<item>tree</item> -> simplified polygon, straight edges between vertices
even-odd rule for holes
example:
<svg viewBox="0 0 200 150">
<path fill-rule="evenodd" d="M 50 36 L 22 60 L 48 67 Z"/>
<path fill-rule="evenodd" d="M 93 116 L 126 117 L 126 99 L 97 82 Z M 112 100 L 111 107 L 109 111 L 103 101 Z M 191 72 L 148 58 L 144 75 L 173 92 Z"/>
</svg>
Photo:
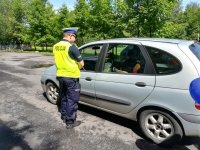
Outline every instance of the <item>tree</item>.
<svg viewBox="0 0 200 150">
<path fill-rule="evenodd" d="M 66 27 L 79 27 L 78 38 L 78 44 L 82 44 L 90 41 L 109 38 L 132 37 L 161 37 L 170 38 L 193 39 L 199 39 L 200 33 L 200 6 L 196 3 L 190 3 L 184 11 L 181 6 L 181 0 L 77 0 L 75 6 L 74 10 L 70 11 L 66 5 L 61 6 L 57 11 L 53 11 L 53 6 L 46 0 L 0 0 L 0 45 L 9 45 L 9 47 L 17 44 L 17 48 L 21 48 L 21 44 L 27 43 L 35 46 L 46 46 L 46 50 L 48 45 L 52 46 L 56 42 L 62 38 L 62 34 L 61 30 Z"/>
<path fill-rule="evenodd" d="M 93 35 L 99 39 L 104 38 L 102 39 L 109 38 L 110 38 L 113 32 L 112 28 L 113 30 L 114 18 L 115 20 L 114 16 L 112 2 L 112 0 L 90 0 L 90 15 L 91 13 L 90 21 L 90 25 L 94 26 L 93 27 Z"/>
<path fill-rule="evenodd" d="M 26 12 L 26 8 L 27 8 L 30 2 L 31 1 L 23 0 L 12 0 L 11 8 L 12 12 L 12 30 L 12 41 L 17 45 L 17 49 L 21 49 L 21 44 L 24 43 L 28 42 L 27 40 L 27 36 L 26 32 L 27 28 L 26 29 L 27 23 Z"/>
<path fill-rule="evenodd" d="M 158 31 L 156 36 L 158 37 L 167 38 L 183 39 L 185 39 L 186 35 L 185 34 L 185 24 L 179 23 L 181 24 L 176 23 L 172 21 L 166 21 L 162 28 Z"/>
<path fill-rule="evenodd" d="M 54 35 L 55 36 L 57 41 L 61 39 L 62 35 L 62 29 L 68 27 L 70 27 L 73 21 L 72 17 L 72 13 L 71 13 L 66 5 L 62 5 L 61 8 L 59 8 L 55 17 L 54 24 L 55 28 Z"/>
<path fill-rule="evenodd" d="M 75 8 L 73 12 L 74 14 L 74 23 L 72 23 L 72 25 L 78 27 L 79 29 L 79 33 L 78 31 L 79 35 L 78 42 L 80 44 L 87 42 L 91 39 L 91 29 L 93 28 L 90 23 L 90 19 L 91 15 L 89 10 L 89 6 L 88 2 L 85 1 L 87 0 L 77 0 L 76 5 L 75 3 Z"/>
<path fill-rule="evenodd" d="M 50 44 L 51 44 L 55 42 L 54 32 L 55 28 L 54 23 L 55 12 L 53 10 L 53 6 L 46 0 L 32 0 L 32 2 L 31 2 L 27 13 L 28 23 L 28 29 L 29 39 L 31 42 L 35 47 L 36 50 L 36 45 L 45 46 L 46 46 L 46 50 L 49 43 Z"/>
<path fill-rule="evenodd" d="M 200 6 L 196 3 L 190 3 L 189 6 L 188 4 L 184 13 L 184 20 L 187 20 L 186 25 L 185 32 L 186 30 L 186 38 L 189 39 L 194 39 L 199 40 L 200 28 Z"/>
<path fill-rule="evenodd" d="M 11 1 L 12 0 L 0 0 L 0 45 L 7 44 L 9 43 L 7 42 L 11 40 L 12 30 L 12 24 L 11 26 L 12 16 Z"/>
<path fill-rule="evenodd" d="M 110 13 L 112 19 L 111 22 L 111 32 L 110 30 L 111 37 L 117 38 L 130 36 L 130 34 L 127 29 L 129 24 L 134 22 L 134 18 L 129 20 L 128 18 L 127 20 L 128 15 L 127 10 L 128 12 L 128 5 L 122 0 L 114 0 L 113 5 L 113 9 L 112 7 L 113 11 L 111 15 Z"/>
<path fill-rule="evenodd" d="M 167 20 L 171 13 L 175 4 L 177 3 L 177 0 L 125 0 L 129 7 L 129 18 L 135 18 L 137 32 L 137 36 L 147 36 L 152 37 L 164 24 L 166 20 Z"/>
<path fill-rule="evenodd" d="M 182 9 L 181 2 L 182 1 L 178 1 L 174 7 L 168 19 L 169 20 L 166 20 L 164 24 L 161 28 L 161 29 L 156 32 L 156 36 L 158 37 L 167 38 L 171 38 L 184 39 L 186 38 L 186 34 L 185 30 L 186 26 L 186 23 L 183 17 L 184 17 L 184 13 Z"/>
</svg>

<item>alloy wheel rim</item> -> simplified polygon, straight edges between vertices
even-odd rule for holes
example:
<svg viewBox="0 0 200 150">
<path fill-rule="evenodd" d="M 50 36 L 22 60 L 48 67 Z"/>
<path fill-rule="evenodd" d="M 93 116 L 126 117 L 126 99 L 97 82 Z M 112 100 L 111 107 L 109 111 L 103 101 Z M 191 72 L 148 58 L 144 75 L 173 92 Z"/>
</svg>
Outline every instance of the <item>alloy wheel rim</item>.
<svg viewBox="0 0 200 150">
<path fill-rule="evenodd" d="M 49 98 L 53 101 L 57 101 L 59 93 L 58 92 L 57 88 L 55 86 L 51 85 L 52 86 L 49 86 L 48 90 L 48 94 Z"/>
<path fill-rule="evenodd" d="M 152 138 L 157 139 L 155 140 L 163 141 L 168 138 L 172 136 L 174 133 L 174 128 L 172 122 L 165 116 L 161 114 L 157 113 L 154 113 L 150 114 L 146 117 L 145 122 L 145 127 L 148 132 Z"/>
</svg>

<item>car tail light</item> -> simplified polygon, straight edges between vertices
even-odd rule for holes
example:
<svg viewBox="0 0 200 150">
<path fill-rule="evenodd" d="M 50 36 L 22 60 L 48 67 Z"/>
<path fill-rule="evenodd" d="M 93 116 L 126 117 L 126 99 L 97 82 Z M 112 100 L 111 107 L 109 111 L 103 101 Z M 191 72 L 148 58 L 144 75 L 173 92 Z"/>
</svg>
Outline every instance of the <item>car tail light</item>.
<svg viewBox="0 0 200 150">
<path fill-rule="evenodd" d="M 195 104 L 195 108 L 199 110 L 200 110 L 200 104 L 196 103 Z"/>
</svg>

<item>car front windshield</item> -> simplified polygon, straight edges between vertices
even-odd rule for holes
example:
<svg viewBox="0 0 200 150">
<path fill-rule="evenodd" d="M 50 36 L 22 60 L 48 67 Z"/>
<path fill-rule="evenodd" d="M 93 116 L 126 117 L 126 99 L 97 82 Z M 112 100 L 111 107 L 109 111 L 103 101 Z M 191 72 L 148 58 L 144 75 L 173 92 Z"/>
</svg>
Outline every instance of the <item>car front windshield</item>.
<svg viewBox="0 0 200 150">
<path fill-rule="evenodd" d="M 200 60 L 200 43 L 198 42 L 196 42 L 189 46 L 190 49 L 196 57 Z"/>
</svg>

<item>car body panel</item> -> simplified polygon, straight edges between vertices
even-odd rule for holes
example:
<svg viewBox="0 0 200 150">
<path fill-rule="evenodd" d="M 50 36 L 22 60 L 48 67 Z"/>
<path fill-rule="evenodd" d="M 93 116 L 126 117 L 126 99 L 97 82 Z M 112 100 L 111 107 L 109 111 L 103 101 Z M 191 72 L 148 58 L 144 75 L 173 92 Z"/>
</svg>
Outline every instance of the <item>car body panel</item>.
<svg viewBox="0 0 200 150">
<path fill-rule="evenodd" d="M 104 44 L 104 48 L 101 53 L 96 68 L 96 70 L 92 72 L 82 70 L 80 79 L 81 87 L 81 95 L 80 102 L 87 105 L 133 120 L 138 120 L 138 116 L 141 110 L 145 109 L 158 108 L 161 110 L 169 112 L 176 118 L 183 128 L 185 135 L 195 136 L 194 135 L 200 136 L 200 124 L 198 120 L 200 120 L 200 110 L 195 109 L 195 103 L 189 92 L 189 87 L 192 80 L 199 77 L 200 73 L 200 62 L 188 47 L 195 42 L 193 41 L 166 39 L 138 38 L 126 38 L 124 39 L 115 39 L 92 42 L 81 46 L 79 49 L 92 45 L 99 44 Z M 152 72 L 149 74 L 127 74 L 105 73 L 101 72 L 101 65 L 104 61 L 105 54 L 109 43 L 116 43 L 137 44 L 144 48 L 140 48 L 145 56 L 149 64 L 149 67 L 153 66 L 147 51 L 146 46 L 153 47 L 166 52 L 176 57 L 180 61 L 181 67 L 180 71 L 170 74 L 156 74 Z M 56 69 L 54 65 L 44 72 L 41 78 L 42 87 L 45 92 L 45 85 L 49 82 L 53 82 L 59 87 L 58 81 L 56 78 Z M 135 85 L 138 82 L 142 82 L 146 84 L 146 86 L 140 87 Z"/>
<path fill-rule="evenodd" d="M 97 103 L 95 96 L 95 85 L 94 85 L 96 77 L 96 73 L 94 72 L 89 72 L 83 71 L 82 70 L 80 79 L 81 89 L 81 96 L 82 96 L 81 100 L 84 102 L 89 103 L 94 105 L 98 104 Z"/>
<path fill-rule="evenodd" d="M 178 113 L 183 113 L 187 114 L 200 115 L 200 111 L 194 108 L 195 103 L 190 95 L 188 90 L 174 89 L 169 88 L 155 87 L 155 88 L 151 95 L 146 99 L 145 104 L 147 106 L 163 106 L 169 110 Z"/>
<path fill-rule="evenodd" d="M 200 69 L 199 65 L 200 67 L 200 62 L 198 58 L 193 54 L 191 50 L 187 49 L 189 48 L 187 47 L 195 42 L 190 42 L 192 41 L 188 42 L 184 43 L 186 44 L 182 43 L 178 44 L 179 47 L 181 51 L 183 51 L 187 57 L 195 67 L 198 73 L 198 76 L 200 76 Z"/>
<path fill-rule="evenodd" d="M 97 75 L 97 79 L 95 82 L 96 96 L 100 107 L 115 111 L 121 113 L 127 113 L 148 97 L 154 88 L 155 84 L 155 76 L 138 75 L 134 75 L 128 74 L 129 75 L 124 74 L 120 75 L 118 74 L 102 73 L 98 73 Z M 142 87 L 135 86 L 137 85 L 135 84 L 139 82 L 143 82 L 146 86 Z"/>
<path fill-rule="evenodd" d="M 142 41 L 141 43 L 146 46 L 149 46 L 160 49 L 161 50 L 169 53 L 176 57 L 181 63 L 182 64 L 182 68 L 180 72 L 172 74 L 166 75 L 156 75 L 156 87 L 170 88 L 179 89 L 189 89 L 189 86 L 191 82 L 193 79 L 198 77 L 199 75 L 196 69 L 189 59 L 188 59 L 187 55 L 180 50 L 177 44 L 167 43 L 163 43 L 161 44 L 157 42 L 146 41 L 144 42 Z M 178 59 L 177 57 L 178 55 Z"/>
<path fill-rule="evenodd" d="M 58 88 L 59 86 L 59 82 L 56 78 L 56 66 L 54 65 L 50 67 L 45 70 L 42 77 L 42 82 L 44 79 L 44 83 L 47 84 L 48 81 L 50 81 L 54 83 Z M 45 90 L 46 92 L 46 89 Z"/>
</svg>

